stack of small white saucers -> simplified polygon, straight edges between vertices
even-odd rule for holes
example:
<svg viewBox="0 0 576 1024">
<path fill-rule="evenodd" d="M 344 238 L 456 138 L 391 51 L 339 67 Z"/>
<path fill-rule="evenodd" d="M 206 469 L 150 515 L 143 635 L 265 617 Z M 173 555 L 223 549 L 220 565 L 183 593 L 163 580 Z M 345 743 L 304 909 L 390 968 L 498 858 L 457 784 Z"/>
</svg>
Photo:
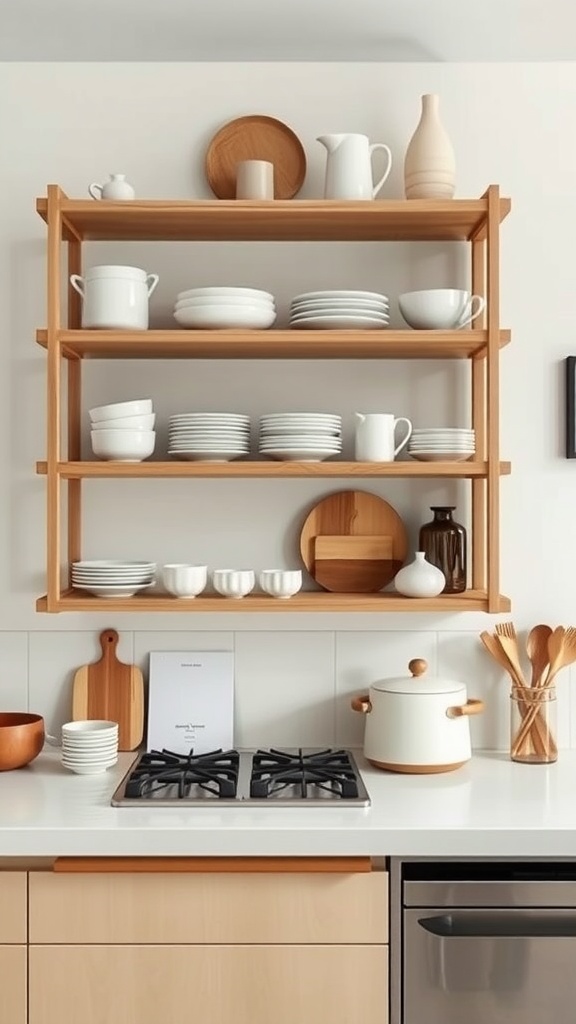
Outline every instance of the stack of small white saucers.
<svg viewBox="0 0 576 1024">
<path fill-rule="evenodd" d="M 461 428 L 414 428 L 407 449 L 411 457 L 419 461 L 427 462 L 444 461 L 465 461 L 471 458 L 475 452 L 475 433 L 473 429 Z"/>
<path fill-rule="evenodd" d="M 293 412 L 262 415 L 260 419 L 259 452 L 268 458 L 280 461 L 321 461 L 341 453 L 342 447 L 341 416 L 334 414 Z"/>
<path fill-rule="evenodd" d="M 178 293 L 175 304 L 174 316 L 180 327 L 196 329 L 224 329 L 231 328 L 264 329 L 271 327 L 276 320 L 276 310 L 274 296 L 268 292 L 244 287 L 207 287 L 190 289 Z"/>
<path fill-rule="evenodd" d="M 73 589 L 84 590 L 96 596 L 104 598 L 129 597 L 154 585 L 156 564 L 138 561 L 95 560 L 72 562 L 71 575 Z"/>
<path fill-rule="evenodd" d="M 104 720 L 84 720 L 66 723 L 62 727 L 62 765 L 77 774 L 89 775 L 102 773 L 117 762 L 119 732 L 118 723 Z"/>
<path fill-rule="evenodd" d="M 242 414 L 209 412 L 211 413 L 184 413 L 171 416 L 169 422 L 169 455 L 177 459 L 189 461 L 213 461 L 224 462 L 236 459 L 248 454 L 250 449 L 250 417 Z"/>
<path fill-rule="evenodd" d="M 351 330 L 366 329 L 383 329 L 389 326 L 389 301 L 387 296 L 379 293 L 355 290 L 327 290 L 299 294 L 292 299 L 290 309 L 290 327 L 297 329 L 347 329 Z"/>
</svg>

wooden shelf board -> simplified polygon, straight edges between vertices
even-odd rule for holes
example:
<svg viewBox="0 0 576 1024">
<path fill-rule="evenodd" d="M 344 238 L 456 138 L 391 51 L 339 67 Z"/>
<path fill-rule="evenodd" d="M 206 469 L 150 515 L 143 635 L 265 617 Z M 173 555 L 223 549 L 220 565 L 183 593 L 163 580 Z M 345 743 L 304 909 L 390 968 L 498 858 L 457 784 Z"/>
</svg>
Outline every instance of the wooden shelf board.
<svg viewBox="0 0 576 1024">
<path fill-rule="evenodd" d="M 77 462 L 59 462 L 58 475 L 64 479 L 141 478 L 261 478 L 365 478 L 370 477 L 411 478 L 486 478 L 488 474 L 488 464 L 484 462 L 450 462 L 424 463 L 413 461 L 385 463 L 370 463 L 342 461 L 328 462 L 277 462 L 261 460 L 255 461 L 219 463 L 195 462 L 149 462 L 134 463 L 81 461 Z M 500 462 L 500 475 L 509 475 L 511 471 L 511 462 Z M 41 461 L 36 464 L 36 470 L 39 475 L 47 475 L 47 462 Z"/>
<path fill-rule="evenodd" d="M 62 198 L 59 207 L 65 222 L 84 240 L 148 241 L 236 241 L 241 240 L 264 241 L 449 241 L 468 240 L 482 228 L 488 213 L 488 198 L 476 200 L 459 199 L 447 201 L 415 200 L 365 201 L 311 200 L 266 201 L 209 200 L 189 201 L 137 200 L 123 203 Z M 47 199 L 38 198 L 36 208 L 41 217 L 47 221 Z M 504 220 L 510 209 L 510 200 L 503 197 L 500 201 L 500 219 Z"/>
<path fill-rule="evenodd" d="M 356 594 L 339 594 L 323 592 L 301 592 L 288 600 L 277 600 L 266 595 L 252 594 L 240 600 L 224 598 L 218 595 L 208 595 L 186 600 L 164 595 L 141 595 L 120 599 L 103 599 L 75 591 L 64 591 L 51 611 L 58 612 L 228 612 L 321 612 L 325 613 L 388 612 L 439 612 L 488 611 L 488 601 L 486 592 L 470 590 L 461 595 L 442 595 L 436 598 L 416 599 L 405 598 L 394 593 Z M 502 613 L 510 610 L 510 602 L 508 598 L 501 596 L 498 612 Z M 47 600 L 45 596 L 38 599 L 36 606 L 38 612 L 48 612 Z"/>
<path fill-rule="evenodd" d="M 364 331 L 327 331 L 278 329 L 265 331 L 240 329 L 223 331 L 203 330 L 159 330 L 137 331 L 62 330 L 58 335 L 65 355 L 93 358 L 141 358 L 161 359 L 184 358 L 225 359 L 428 359 L 467 358 L 483 354 L 486 349 L 488 334 L 486 330 L 446 331 L 386 330 Z M 47 348 L 47 330 L 37 330 L 37 343 Z M 501 330 L 500 345 L 507 345 L 510 340 L 510 330 Z"/>
</svg>

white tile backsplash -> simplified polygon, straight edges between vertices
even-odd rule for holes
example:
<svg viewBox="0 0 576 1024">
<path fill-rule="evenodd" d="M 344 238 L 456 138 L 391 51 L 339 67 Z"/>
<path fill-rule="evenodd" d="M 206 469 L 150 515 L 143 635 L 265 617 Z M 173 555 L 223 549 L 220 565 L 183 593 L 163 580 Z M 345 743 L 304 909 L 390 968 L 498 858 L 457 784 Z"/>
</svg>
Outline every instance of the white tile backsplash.
<svg viewBox="0 0 576 1024">
<path fill-rule="evenodd" d="M 28 707 L 28 635 L 26 631 L 20 632 L 0 632 L 0 711 L 25 711 Z"/>
<path fill-rule="evenodd" d="M 335 743 L 335 726 L 334 635 L 330 633 L 304 632 L 284 633 L 267 632 L 263 633 L 240 633 L 236 635 L 235 654 L 236 743 L 241 746 L 273 745 L 278 746 L 304 746 L 331 745 Z"/>
<path fill-rule="evenodd" d="M 364 716 L 351 710 L 351 698 L 363 691 L 367 691 L 372 682 L 385 677 L 409 675 L 408 664 L 413 658 L 424 658 L 428 663 L 430 675 L 436 673 L 437 654 L 436 649 L 437 637 L 435 632 L 410 632 L 394 633 L 370 632 L 340 632 L 336 634 L 336 741 L 338 745 L 357 747 L 363 746 L 364 726 Z"/>
<path fill-rule="evenodd" d="M 477 748 L 509 750 L 509 679 L 483 648 L 478 631 L 390 630 L 328 631 L 285 630 L 285 623 L 279 631 L 147 630 L 120 632 L 118 655 L 122 661 L 135 663 L 142 669 L 147 686 L 149 652 L 153 650 L 218 650 L 235 652 L 235 743 L 247 747 L 262 745 L 310 746 L 335 744 L 359 748 L 363 745 L 364 718 L 351 710 L 350 700 L 379 678 L 408 674 L 408 662 L 415 657 L 427 659 L 430 673 L 465 683 L 468 695 L 485 701 L 485 712 L 470 719 L 473 746 Z M 48 732 L 57 734 L 62 723 L 70 718 L 73 674 L 80 666 L 100 659 L 99 631 L 0 632 L 0 710 L 30 710 L 44 715 Z M 557 678 L 558 748 L 576 747 L 576 671 L 566 670 Z"/>
</svg>

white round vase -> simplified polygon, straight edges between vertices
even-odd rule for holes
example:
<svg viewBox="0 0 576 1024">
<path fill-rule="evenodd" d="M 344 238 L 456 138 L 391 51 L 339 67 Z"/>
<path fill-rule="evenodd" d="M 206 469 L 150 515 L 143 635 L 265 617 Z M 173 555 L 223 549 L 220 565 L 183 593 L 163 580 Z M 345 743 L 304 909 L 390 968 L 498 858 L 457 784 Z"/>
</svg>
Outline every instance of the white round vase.
<svg viewBox="0 0 576 1024">
<path fill-rule="evenodd" d="M 405 194 L 407 199 L 433 199 L 444 200 L 453 198 L 455 190 L 455 159 L 453 147 L 439 117 L 439 97 L 435 94 L 422 95 L 422 108 L 420 120 L 407 149 L 404 166 Z"/>
<path fill-rule="evenodd" d="M 446 582 L 444 574 L 441 570 L 426 560 L 425 552 L 417 551 L 413 562 L 401 569 L 397 574 L 394 580 L 395 590 L 404 596 L 418 598 L 434 597 L 442 593 Z"/>
</svg>

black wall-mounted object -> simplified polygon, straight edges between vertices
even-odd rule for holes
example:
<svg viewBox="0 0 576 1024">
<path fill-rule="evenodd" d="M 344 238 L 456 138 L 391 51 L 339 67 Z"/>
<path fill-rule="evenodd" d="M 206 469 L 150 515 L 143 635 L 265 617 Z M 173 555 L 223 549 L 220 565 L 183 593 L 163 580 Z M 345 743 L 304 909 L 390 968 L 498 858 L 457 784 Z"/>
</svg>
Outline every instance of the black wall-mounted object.
<svg viewBox="0 0 576 1024">
<path fill-rule="evenodd" d="M 565 404 L 566 416 L 566 459 L 576 459 L 576 356 L 570 356 L 566 358 L 566 400 Z"/>
</svg>

